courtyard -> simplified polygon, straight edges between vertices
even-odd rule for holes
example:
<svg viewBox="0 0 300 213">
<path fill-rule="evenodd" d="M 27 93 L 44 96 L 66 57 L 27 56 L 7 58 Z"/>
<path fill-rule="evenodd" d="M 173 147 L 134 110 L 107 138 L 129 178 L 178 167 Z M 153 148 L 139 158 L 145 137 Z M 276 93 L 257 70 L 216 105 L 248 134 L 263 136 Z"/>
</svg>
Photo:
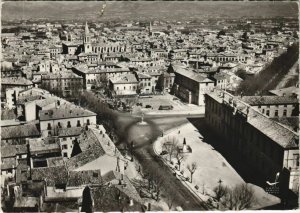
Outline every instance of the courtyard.
<svg viewBox="0 0 300 213">
<path fill-rule="evenodd" d="M 167 132 L 154 143 L 153 148 L 154 150 L 170 168 L 181 182 L 202 200 L 205 201 L 215 196 L 213 189 L 221 184 L 230 188 L 232 188 L 239 184 L 243 184 L 245 182 L 220 153 L 213 148 L 209 143 L 207 143 L 201 134 L 191 123 L 187 123 L 171 130 Z M 165 149 L 163 146 L 164 142 L 176 140 L 178 141 L 177 146 L 183 146 L 184 139 L 189 151 L 184 154 L 184 158 L 180 164 L 180 171 L 178 161 L 173 155 L 170 162 L 170 155 L 166 154 L 160 155 Z M 254 185 L 250 184 L 254 191 L 255 197 L 257 198 L 252 208 L 256 209 L 277 204 L 280 200 L 276 197 L 268 194 L 261 188 Z M 196 168 L 191 181 L 191 174 L 187 167 L 188 165 L 192 165 L 192 163 L 196 163 Z"/>
<path fill-rule="evenodd" d="M 142 113 L 151 115 L 158 114 L 204 114 L 204 106 L 199 106 L 192 104 L 185 103 L 183 102 L 175 96 L 168 93 L 163 94 L 165 95 L 143 96 L 139 97 L 137 101 L 138 107 L 136 104 L 133 108 L 132 112 L 133 114 L 138 113 Z M 172 106 L 172 109 L 167 109 L 163 110 L 159 109 L 160 107 L 161 106 Z"/>
</svg>

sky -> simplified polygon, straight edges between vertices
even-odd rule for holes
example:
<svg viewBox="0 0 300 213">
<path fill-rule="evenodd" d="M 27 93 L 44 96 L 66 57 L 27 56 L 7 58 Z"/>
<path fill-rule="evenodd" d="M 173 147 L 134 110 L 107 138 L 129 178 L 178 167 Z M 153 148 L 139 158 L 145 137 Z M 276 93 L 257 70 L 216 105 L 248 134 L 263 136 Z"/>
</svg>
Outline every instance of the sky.
<svg viewBox="0 0 300 213">
<path fill-rule="evenodd" d="M 162 19 L 178 19 L 186 17 L 223 17 L 238 18 L 244 16 L 263 16 L 268 17 L 283 16 L 298 17 L 298 6 L 296 2 L 280 2 L 276 1 L 262 2 L 236 2 L 204 1 L 190 1 L 186 2 L 178 1 L 174 2 L 170 1 L 137 1 L 133 2 L 127 1 L 108 1 L 104 12 L 103 19 L 117 18 L 118 17 L 122 19 L 147 18 L 151 19 L 155 18 Z M 5 1 L 2 7 L 2 20 L 13 19 L 30 19 L 46 18 L 55 19 L 72 19 L 76 18 L 87 19 L 94 19 L 101 10 L 104 2 L 86 1 L 75 1 L 71 2 L 61 1 L 24 1 L 13 2 L 11 1 Z"/>
</svg>

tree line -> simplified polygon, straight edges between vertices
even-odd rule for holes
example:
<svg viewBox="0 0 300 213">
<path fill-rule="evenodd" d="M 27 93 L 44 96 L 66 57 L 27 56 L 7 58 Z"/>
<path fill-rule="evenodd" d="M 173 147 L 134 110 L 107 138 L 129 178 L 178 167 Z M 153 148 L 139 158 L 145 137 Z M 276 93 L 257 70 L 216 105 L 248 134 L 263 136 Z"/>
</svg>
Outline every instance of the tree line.
<svg viewBox="0 0 300 213">
<path fill-rule="evenodd" d="M 268 91 L 274 89 L 277 85 L 282 79 L 289 71 L 291 67 L 295 64 L 299 57 L 299 43 L 294 43 L 293 45 L 288 47 L 287 51 L 276 58 L 263 70 L 259 73 L 253 76 L 248 76 L 239 86 L 236 92 L 236 96 L 242 93 L 244 95 L 257 95 L 259 94 L 264 95 L 268 94 Z"/>
</svg>

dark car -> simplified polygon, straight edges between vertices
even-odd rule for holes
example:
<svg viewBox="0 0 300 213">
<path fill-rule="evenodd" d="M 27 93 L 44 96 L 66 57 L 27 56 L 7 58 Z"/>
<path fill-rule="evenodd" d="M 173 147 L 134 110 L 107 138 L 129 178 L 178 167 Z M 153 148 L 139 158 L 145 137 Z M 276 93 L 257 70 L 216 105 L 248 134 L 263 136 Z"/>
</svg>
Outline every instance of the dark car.
<svg viewBox="0 0 300 213">
<path fill-rule="evenodd" d="M 152 108 L 152 106 L 150 105 L 146 105 L 145 108 Z"/>
<path fill-rule="evenodd" d="M 172 110 L 173 108 L 173 106 L 171 105 L 160 105 L 159 108 L 159 110 Z"/>
</svg>

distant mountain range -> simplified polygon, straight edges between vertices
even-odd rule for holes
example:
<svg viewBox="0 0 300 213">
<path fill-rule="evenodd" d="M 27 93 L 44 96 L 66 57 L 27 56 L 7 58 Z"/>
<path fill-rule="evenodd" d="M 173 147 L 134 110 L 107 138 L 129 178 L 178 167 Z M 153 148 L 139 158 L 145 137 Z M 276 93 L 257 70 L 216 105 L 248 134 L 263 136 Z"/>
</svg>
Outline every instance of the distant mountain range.
<svg viewBox="0 0 300 213">
<path fill-rule="evenodd" d="M 204 2 L 187 1 L 189 2 L 171 1 L 116 1 L 114 2 L 107 2 L 104 14 L 101 19 L 106 20 L 119 18 L 123 20 L 140 19 L 157 19 L 178 20 L 188 18 L 208 18 L 213 17 L 235 18 L 255 16 L 264 17 L 274 17 L 278 16 L 289 17 L 298 17 L 298 6 L 296 2 L 278 2 L 274 1 L 270 2 L 218 2 L 214 1 Z M 21 19 L 38 19 L 42 18 L 53 19 L 62 19 L 73 20 L 71 19 L 94 20 L 100 18 L 98 14 L 101 10 L 102 6 L 105 2 L 83 1 L 75 1 L 71 2 L 63 1 L 41 1 L 37 2 L 29 1 L 21 1 L 17 2 L 4 2 L 2 9 L 2 20 Z"/>
</svg>

